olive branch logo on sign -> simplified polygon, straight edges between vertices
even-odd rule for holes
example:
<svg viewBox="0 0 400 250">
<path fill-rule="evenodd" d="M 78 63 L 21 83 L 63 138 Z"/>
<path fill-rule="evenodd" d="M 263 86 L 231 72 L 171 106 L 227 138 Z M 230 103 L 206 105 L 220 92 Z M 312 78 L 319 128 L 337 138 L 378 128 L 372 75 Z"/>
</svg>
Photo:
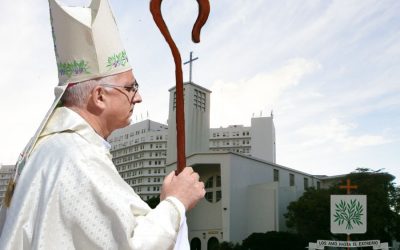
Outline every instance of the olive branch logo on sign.
<svg viewBox="0 0 400 250">
<path fill-rule="evenodd" d="M 366 216 L 367 212 L 366 203 L 366 195 L 331 195 L 331 232 L 334 233 L 350 234 L 359 233 L 366 233 Z"/>
<path fill-rule="evenodd" d="M 335 217 L 335 221 L 333 222 L 337 222 L 340 225 L 344 223 L 346 223 L 346 229 L 353 229 L 353 224 L 355 224 L 360 225 L 364 223 L 361 221 L 361 217 L 363 214 L 364 209 L 360 202 L 355 199 L 353 199 L 348 203 L 342 200 L 341 200 L 339 204 L 335 204 L 336 207 L 334 217 Z"/>
</svg>

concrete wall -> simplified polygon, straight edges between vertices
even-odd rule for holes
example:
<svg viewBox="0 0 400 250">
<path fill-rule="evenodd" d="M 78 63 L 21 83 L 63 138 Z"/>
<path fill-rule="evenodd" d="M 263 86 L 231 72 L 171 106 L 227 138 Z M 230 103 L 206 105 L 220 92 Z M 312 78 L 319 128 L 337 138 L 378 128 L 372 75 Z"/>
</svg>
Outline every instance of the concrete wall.
<svg viewBox="0 0 400 250">
<path fill-rule="evenodd" d="M 229 170 L 230 174 L 230 183 L 229 187 L 231 195 L 230 208 L 230 240 L 236 242 L 240 242 L 244 239 L 249 236 L 247 228 L 247 223 L 248 217 L 253 215 L 248 214 L 248 206 L 253 206 L 253 204 L 246 204 L 246 197 L 248 193 L 248 189 L 250 185 L 264 184 L 265 183 L 272 182 L 272 172 L 271 168 L 267 167 L 265 163 L 258 161 L 252 161 L 247 158 L 232 154 L 230 154 L 230 166 L 222 166 Z M 276 211 L 266 211 L 268 217 Z"/>
<path fill-rule="evenodd" d="M 251 135 L 251 155 L 254 157 L 265 160 L 272 163 L 276 163 L 276 157 L 275 134 L 275 130 L 272 117 L 261 117 L 257 118 L 251 118 L 251 127 L 250 131 Z"/>
<path fill-rule="evenodd" d="M 248 187 L 247 198 L 246 203 L 250 205 L 247 206 L 247 234 L 249 235 L 255 232 L 264 232 L 273 231 L 278 229 L 278 204 L 277 200 L 278 196 L 278 187 L 277 183 L 272 182 L 272 183 L 261 184 L 250 186 Z"/>
</svg>

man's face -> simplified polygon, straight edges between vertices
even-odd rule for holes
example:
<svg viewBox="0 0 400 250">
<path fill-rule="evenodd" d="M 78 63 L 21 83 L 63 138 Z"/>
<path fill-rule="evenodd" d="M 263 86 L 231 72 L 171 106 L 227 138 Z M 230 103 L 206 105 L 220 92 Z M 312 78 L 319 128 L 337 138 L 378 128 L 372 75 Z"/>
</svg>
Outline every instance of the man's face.
<svg viewBox="0 0 400 250">
<path fill-rule="evenodd" d="M 105 115 L 107 126 L 110 130 L 110 133 L 116 129 L 124 127 L 129 125 L 131 120 L 131 116 L 133 112 L 134 106 L 136 103 L 140 103 L 142 99 L 138 91 L 135 91 L 132 87 L 137 83 L 133 75 L 131 70 L 115 75 L 115 80 L 111 83 L 103 84 L 106 89 L 107 101 L 107 107 L 105 111 Z"/>
</svg>

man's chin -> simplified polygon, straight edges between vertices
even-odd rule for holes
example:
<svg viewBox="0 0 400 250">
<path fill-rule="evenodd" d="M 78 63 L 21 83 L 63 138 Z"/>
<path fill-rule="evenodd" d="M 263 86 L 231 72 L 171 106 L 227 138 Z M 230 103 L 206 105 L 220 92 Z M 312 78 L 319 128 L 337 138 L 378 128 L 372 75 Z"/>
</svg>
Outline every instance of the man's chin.
<svg viewBox="0 0 400 250">
<path fill-rule="evenodd" d="M 125 122 L 120 124 L 117 129 L 120 129 L 128 126 L 132 124 L 132 120 L 130 116 Z"/>
</svg>

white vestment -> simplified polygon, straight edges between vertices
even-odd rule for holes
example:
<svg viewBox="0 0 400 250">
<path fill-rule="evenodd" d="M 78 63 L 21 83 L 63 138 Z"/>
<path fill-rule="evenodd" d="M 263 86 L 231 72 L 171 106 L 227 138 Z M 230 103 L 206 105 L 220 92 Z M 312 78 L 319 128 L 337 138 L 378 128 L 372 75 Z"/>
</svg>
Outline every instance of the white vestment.
<svg viewBox="0 0 400 250">
<path fill-rule="evenodd" d="M 120 176 L 113 163 L 105 142 L 81 116 L 67 108 L 61 107 L 56 110 L 43 132 L 33 152 L 25 165 L 21 175 L 18 180 L 10 208 L 1 212 L 7 212 L 2 230 L 2 225 L 0 217 L 0 249 L 82 249 L 86 250 L 97 249 L 148 249 L 157 250 L 178 248 L 183 249 L 189 249 L 187 235 L 186 220 L 182 203 L 173 197 L 169 197 L 158 205 L 155 209 L 151 209 L 132 189 Z M 180 227 L 185 235 L 179 235 L 180 247 L 175 245 Z"/>
</svg>

